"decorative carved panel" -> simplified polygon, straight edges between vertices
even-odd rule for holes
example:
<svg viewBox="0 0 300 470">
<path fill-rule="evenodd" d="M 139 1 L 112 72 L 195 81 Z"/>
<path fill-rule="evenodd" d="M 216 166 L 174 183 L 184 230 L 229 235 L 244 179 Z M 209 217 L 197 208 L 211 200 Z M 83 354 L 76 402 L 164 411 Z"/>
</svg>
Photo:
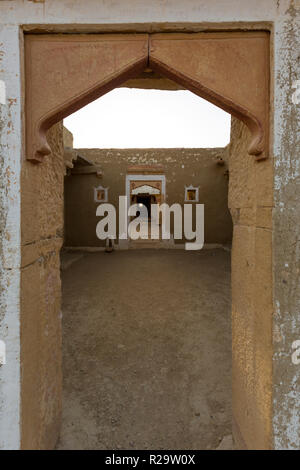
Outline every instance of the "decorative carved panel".
<svg viewBox="0 0 300 470">
<path fill-rule="evenodd" d="M 154 34 L 150 36 L 149 65 L 152 69 L 182 85 L 186 88 L 240 119 L 248 126 L 252 134 L 252 139 L 248 152 L 260 159 L 266 158 L 268 154 L 269 126 L 269 34 L 265 32 L 219 32 L 221 33 L 169 34 Z"/>
<path fill-rule="evenodd" d="M 26 129 L 26 142 L 27 158 L 32 161 L 39 162 L 46 155 L 50 153 L 50 148 L 46 139 L 46 131 L 54 124 L 119 85 L 126 80 L 142 72 L 147 65 L 148 55 L 148 35 L 139 34 L 93 35 L 72 35 L 51 34 L 47 35 L 25 35 L 25 75 Z"/>
<path fill-rule="evenodd" d="M 266 158 L 268 154 L 269 130 L 269 34 L 265 32 L 222 32 L 218 33 L 169 34 L 93 34 L 87 35 L 71 34 L 25 35 L 25 72 L 26 146 L 27 158 L 35 162 L 42 161 L 43 156 L 51 153 L 46 138 L 46 131 L 55 123 L 121 84 L 128 79 L 136 77 L 147 67 L 176 82 L 242 120 L 250 129 L 253 137 L 248 151 L 258 159 Z"/>
</svg>

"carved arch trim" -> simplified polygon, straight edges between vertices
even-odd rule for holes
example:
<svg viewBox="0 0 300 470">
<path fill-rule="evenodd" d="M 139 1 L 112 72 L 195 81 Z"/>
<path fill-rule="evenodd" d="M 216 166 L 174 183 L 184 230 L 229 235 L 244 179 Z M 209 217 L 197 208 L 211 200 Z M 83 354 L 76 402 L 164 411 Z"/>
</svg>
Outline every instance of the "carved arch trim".
<svg viewBox="0 0 300 470">
<path fill-rule="evenodd" d="M 41 162 L 44 156 L 51 152 L 46 137 L 46 131 L 55 123 L 118 86 L 130 78 L 134 78 L 148 66 L 154 70 L 180 84 L 189 90 L 235 116 L 246 124 L 251 131 L 252 137 L 248 152 L 259 160 L 268 157 L 269 137 L 269 56 L 270 52 L 269 33 L 262 32 L 179 33 L 143 34 L 91 34 L 87 35 L 67 34 L 25 35 L 25 74 L 26 154 L 28 159 L 34 162 Z"/>
<path fill-rule="evenodd" d="M 244 122 L 248 127 L 253 136 L 248 149 L 249 155 L 255 155 L 258 160 L 267 158 L 269 143 L 269 48 L 269 33 L 263 32 L 248 32 L 197 33 L 191 34 L 182 33 L 154 34 L 150 36 L 149 57 L 149 65 L 153 70 L 182 85 L 189 90 L 233 115 Z"/>
<path fill-rule="evenodd" d="M 118 86 L 125 81 L 135 76 L 146 68 L 148 60 L 148 35 L 144 34 L 66 35 L 57 34 L 25 36 L 25 71 L 26 147 L 27 159 L 36 162 L 41 162 L 44 156 L 52 152 L 47 142 L 46 132 L 52 125 Z"/>
</svg>

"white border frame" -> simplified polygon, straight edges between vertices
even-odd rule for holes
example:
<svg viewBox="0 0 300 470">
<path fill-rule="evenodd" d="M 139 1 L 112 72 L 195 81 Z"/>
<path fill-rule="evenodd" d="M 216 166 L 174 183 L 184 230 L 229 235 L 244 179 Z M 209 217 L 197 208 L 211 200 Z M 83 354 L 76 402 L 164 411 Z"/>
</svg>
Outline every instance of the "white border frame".
<svg viewBox="0 0 300 470">
<path fill-rule="evenodd" d="M 142 8 L 145 2 L 132 4 L 126 0 L 122 2 L 112 2 L 86 0 L 84 8 L 69 8 L 65 0 L 50 2 L 46 0 L 45 4 L 29 2 L 14 2 L 12 10 L 8 10 L 6 2 L 0 2 L 0 37 L 1 49 L 5 52 L 0 76 L 7 82 L 7 96 L 17 98 L 8 115 L 4 108 L 2 118 L 5 123 L 11 121 L 13 130 L 8 134 L 3 130 L 0 141 L 0 150 L 3 146 L 4 164 L 3 173 L 13 175 L 13 184 L 6 183 L 8 177 L 4 177 L 3 204 L 3 216 L 11 236 L 10 240 L 3 240 L 5 258 L 0 267 L 6 284 L 2 294 L 3 316 L 2 330 L 9 344 L 7 365 L 0 368 L 0 449 L 15 449 L 19 447 L 20 431 L 20 385 L 20 288 L 20 265 L 21 255 L 20 232 L 20 181 L 22 146 L 21 138 L 22 114 L 20 109 L 23 99 L 21 90 L 22 71 L 20 65 L 22 46 L 21 30 L 24 24 L 28 31 L 45 29 L 48 33 L 59 32 L 111 32 L 123 32 L 134 31 L 151 32 L 156 27 L 162 32 L 161 24 L 169 25 L 165 32 L 182 27 L 193 30 L 238 29 L 245 23 L 245 30 L 265 28 L 271 31 L 271 109 L 270 148 L 274 156 L 274 197 L 275 203 L 273 211 L 274 223 L 273 239 L 287 223 L 289 217 L 293 217 L 293 208 L 286 207 L 282 213 L 282 206 L 286 200 L 290 182 L 294 182 L 297 169 L 297 161 L 292 151 L 293 134 L 288 136 L 284 117 L 291 114 L 292 108 L 299 114 L 300 108 L 293 105 L 290 97 L 293 91 L 290 86 L 291 70 L 289 65 L 297 61 L 297 49 L 291 45 L 290 32 L 293 26 L 295 42 L 299 36 L 299 29 L 294 28 L 297 20 L 294 15 L 299 6 L 299 0 L 292 3 L 288 0 L 282 0 L 276 3 L 265 0 L 258 2 L 224 2 L 197 2 L 193 0 L 187 9 L 179 0 L 170 1 L 162 10 L 160 0 L 153 0 L 153 8 Z M 297 448 L 299 441 L 298 424 L 299 406 L 295 384 L 299 376 L 299 370 L 289 362 L 288 341 L 284 350 L 282 343 L 275 343 L 273 354 L 274 368 L 284 367 L 285 394 L 277 382 L 273 397 L 274 412 L 272 425 L 273 437 L 271 444 L 276 449 Z M 299 331 L 297 320 L 299 313 L 296 303 L 300 297 L 297 288 L 286 312 L 287 294 L 282 293 L 279 274 L 283 255 L 286 261 L 295 257 L 292 248 L 283 253 L 279 244 L 274 242 L 273 252 L 273 302 L 276 307 L 276 315 L 273 320 L 274 326 L 279 318 L 282 322 L 283 338 L 297 336 Z M 253 8 L 254 3 L 259 4 L 259 8 Z M 295 232 L 288 234 L 292 239 Z"/>
</svg>

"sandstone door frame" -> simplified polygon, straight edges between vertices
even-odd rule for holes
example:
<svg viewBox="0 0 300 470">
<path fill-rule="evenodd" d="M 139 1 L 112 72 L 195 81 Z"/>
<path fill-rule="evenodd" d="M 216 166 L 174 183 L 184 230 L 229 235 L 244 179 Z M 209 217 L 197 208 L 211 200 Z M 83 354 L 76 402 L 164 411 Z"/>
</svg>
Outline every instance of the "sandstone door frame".
<svg viewBox="0 0 300 470">
<path fill-rule="evenodd" d="M 84 54 L 77 54 L 78 44 L 71 52 L 70 61 L 65 64 L 65 49 L 60 55 L 61 62 L 56 63 L 55 47 L 51 49 L 51 44 L 57 40 L 53 35 L 26 36 L 25 43 L 26 66 L 25 70 L 26 116 L 26 156 L 30 162 L 43 164 L 43 157 L 49 153 L 49 147 L 46 138 L 46 130 L 56 122 L 119 85 L 129 78 L 134 77 L 149 64 L 154 70 L 186 87 L 186 88 L 238 117 L 246 123 L 253 135 L 248 152 L 258 160 L 264 160 L 269 157 L 270 113 L 270 44 L 268 31 L 249 31 L 244 33 L 233 31 L 196 33 L 192 36 L 179 33 L 145 34 L 141 33 L 133 37 L 128 34 L 111 34 L 109 40 L 113 45 L 114 53 L 114 69 L 109 62 L 109 47 L 101 51 L 103 36 L 94 49 L 96 56 L 100 52 L 107 62 L 108 68 L 99 81 L 87 76 L 83 77 L 78 91 L 74 85 L 60 92 L 59 86 L 65 83 L 70 73 L 70 65 L 74 65 L 79 77 L 83 70 L 88 70 L 78 58 L 84 58 Z M 230 46 L 226 49 L 233 60 L 238 51 L 244 59 L 248 56 L 242 51 L 249 50 L 249 44 L 243 45 L 243 37 L 261 39 L 264 44 L 260 44 L 257 63 L 255 59 L 255 46 L 248 67 L 250 62 L 257 73 L 251 74 L 241 68 L 244 78 L 243 91 L 240 95 L 236 83 L 231 84 L 225 78 L 232 75 L 231 71 L 232 63 L 224 64 L 220 76 L 215 76 L 214 86 L 209 85 L 210 73 L 210 62 L 207 62 L 207 70 L 200 70 L 199 77 L 196 63 L 192 61 L 193 68 L 189 71 L 191 60 L 185 61 L 184 51 L 191 50 L 197 54 L 197 41 L 200 42 L 210 34 L 212 41 L 210 52 L 216 51 L 216 58 L 213 68 L 218 64 L 220 47 L 213 44 L 215 39 L 229 43 L 234 36 L 237 40 L 231 53 Z M 176 67 L 177 56 L 175 51 L 167 52 L 174 44 L 183 45 L 179 51 L 183 67 Z M 93 64 L 93 75 L 99 77 L 102 68 L 90 55 L 86 61 Z M 118 50 L 117 44 L 124 41 L 124 45 L 121 65 L 115 60 Z M 92 38 L 82 36 L 79 41 L 85 42 L 87 52 Z M 261 76 L 262 93 L 256 94 L 258 77 Z M 235 429 L 235 435 L 243 447 L 243 436 L 239 437 L 240 429 Z M 202 48 L 203 59 L 207 61 L 206 48 Z M 62 41 L 72 43 L 71 35 Z M 65 93 L 69 93 L 64 102 L 60 101 Z M 57 66 L 66 67 L 63 71 L 55 69 Z M 190 40 L 194 41 L 192 49 L 190 46 Z M 227 86 L 222 91 L 222 82 Z M 132 45 L 136 48 L 132 54 Z M 136 179 L 137 175 L 131 175 Z"/>
</svg>

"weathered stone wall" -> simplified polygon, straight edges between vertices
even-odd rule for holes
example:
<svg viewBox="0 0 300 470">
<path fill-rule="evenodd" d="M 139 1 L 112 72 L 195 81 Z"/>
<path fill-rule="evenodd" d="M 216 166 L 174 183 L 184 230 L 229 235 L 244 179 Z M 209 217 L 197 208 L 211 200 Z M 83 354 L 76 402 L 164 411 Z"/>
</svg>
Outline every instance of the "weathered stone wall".
<svg viewBox="0 0 300 470">
<path fill-rule="evenodd" d="M 232 299 L 233 403 L 234 435 L 237 447 L 253 449 L 267 449 L 272 447 L 272 319 L 273 314 L 272 293 L 272 220 L 273 198 L 273 163 L 271 158 L 265 161 L 256 162 L 246 151 L 251 137 L 248 129 L 238 120 L 232 118 L 231 142 L 229 148 L 229 205 L 234 224 L 232 252 Z"/>
<path fill-rule="evenodd" d="M 61 368 L 61 315 L 60 311 L 61 289 L 59 261 L 59 252 L 62 244 L 63 226 L 63 131 L 61 122 L 50 129 L 48 135 L 53 153 L 47 157 L 42 165 L 36 165 L 24 160 L 22 170 L 22 250 L 21 293 L 21 391 L 21 414 L 22 418 L 21 443 L 23 449 L 51 449 L 55 444 L 60 429 L 62 373 Z"/>
<path fill-rule="evenodd" d="M 300 4 L 298 0 L 288 2 L 281 25 L 277 25 L 276 48 L 278 57 L 276 61 L 278 72 L 275 76 L 275 88 L 274 105 L 275 119 L 274 158 L 275 162 L 274 173 L 274 193 L 275 207 L 273 215 L 273 240 L 274 306 L 275 310 L 273 326 L 274 335 L 273 370 L 273 426 L 274 448 L 279 449 L 288 449 L 299 450 L 300 446 L 300 365 L 293 362 L 291 358 L 294 351 L 292 346 L 294 341 L 300 341 L 300 133 L 299 129 L 300 121 L 299 83 L 300 75 Z M 298 100 L 293 100 L 296 96 L 296 80 L 298 80 Z M 282 33 L 277 34 L 281 26 Z"/>
<path fill-rule="evenodd" d="M 73 135 L 64 125 L 63 130 L 63 136 L 64 146 L 66 147 L 73 148 Z"/>
<path fill-rule="evenodd" d="M 117 209 L 120 195 L 125 195 L 125 184 L 128 167 L 135 165 L 162 165 L 166 180 L 166 195 L 165 202 L 171 205 L 175 203 L 184 204 L 185 192 L 185 185 L 199 186 L 199 203 L 205 203 L 205 243 L 216 243 L 223 244 L 231 242 L 232 232 L 232 223 L 227 202 L 228 186 L 227 165 L 221 166 L 217 164 L 218 158 L 227 159 L 227 150 L 222 148 L 213 149 L 78 149 L 79 154 L 101 167 L 104 176 L 100 179 L 94 174 L 86 175 L 71 175 L 65 177 L 65 246 L 102 246 L 103 242 L 96 237 L 96 225 L 100 218 L 95 216 L 98 203 L 94 202 L 94 187 L 101 185 L 109 188 L 108 199 Z M 182 239 L 177 242 L 183 243 Z"/>
</svg>

